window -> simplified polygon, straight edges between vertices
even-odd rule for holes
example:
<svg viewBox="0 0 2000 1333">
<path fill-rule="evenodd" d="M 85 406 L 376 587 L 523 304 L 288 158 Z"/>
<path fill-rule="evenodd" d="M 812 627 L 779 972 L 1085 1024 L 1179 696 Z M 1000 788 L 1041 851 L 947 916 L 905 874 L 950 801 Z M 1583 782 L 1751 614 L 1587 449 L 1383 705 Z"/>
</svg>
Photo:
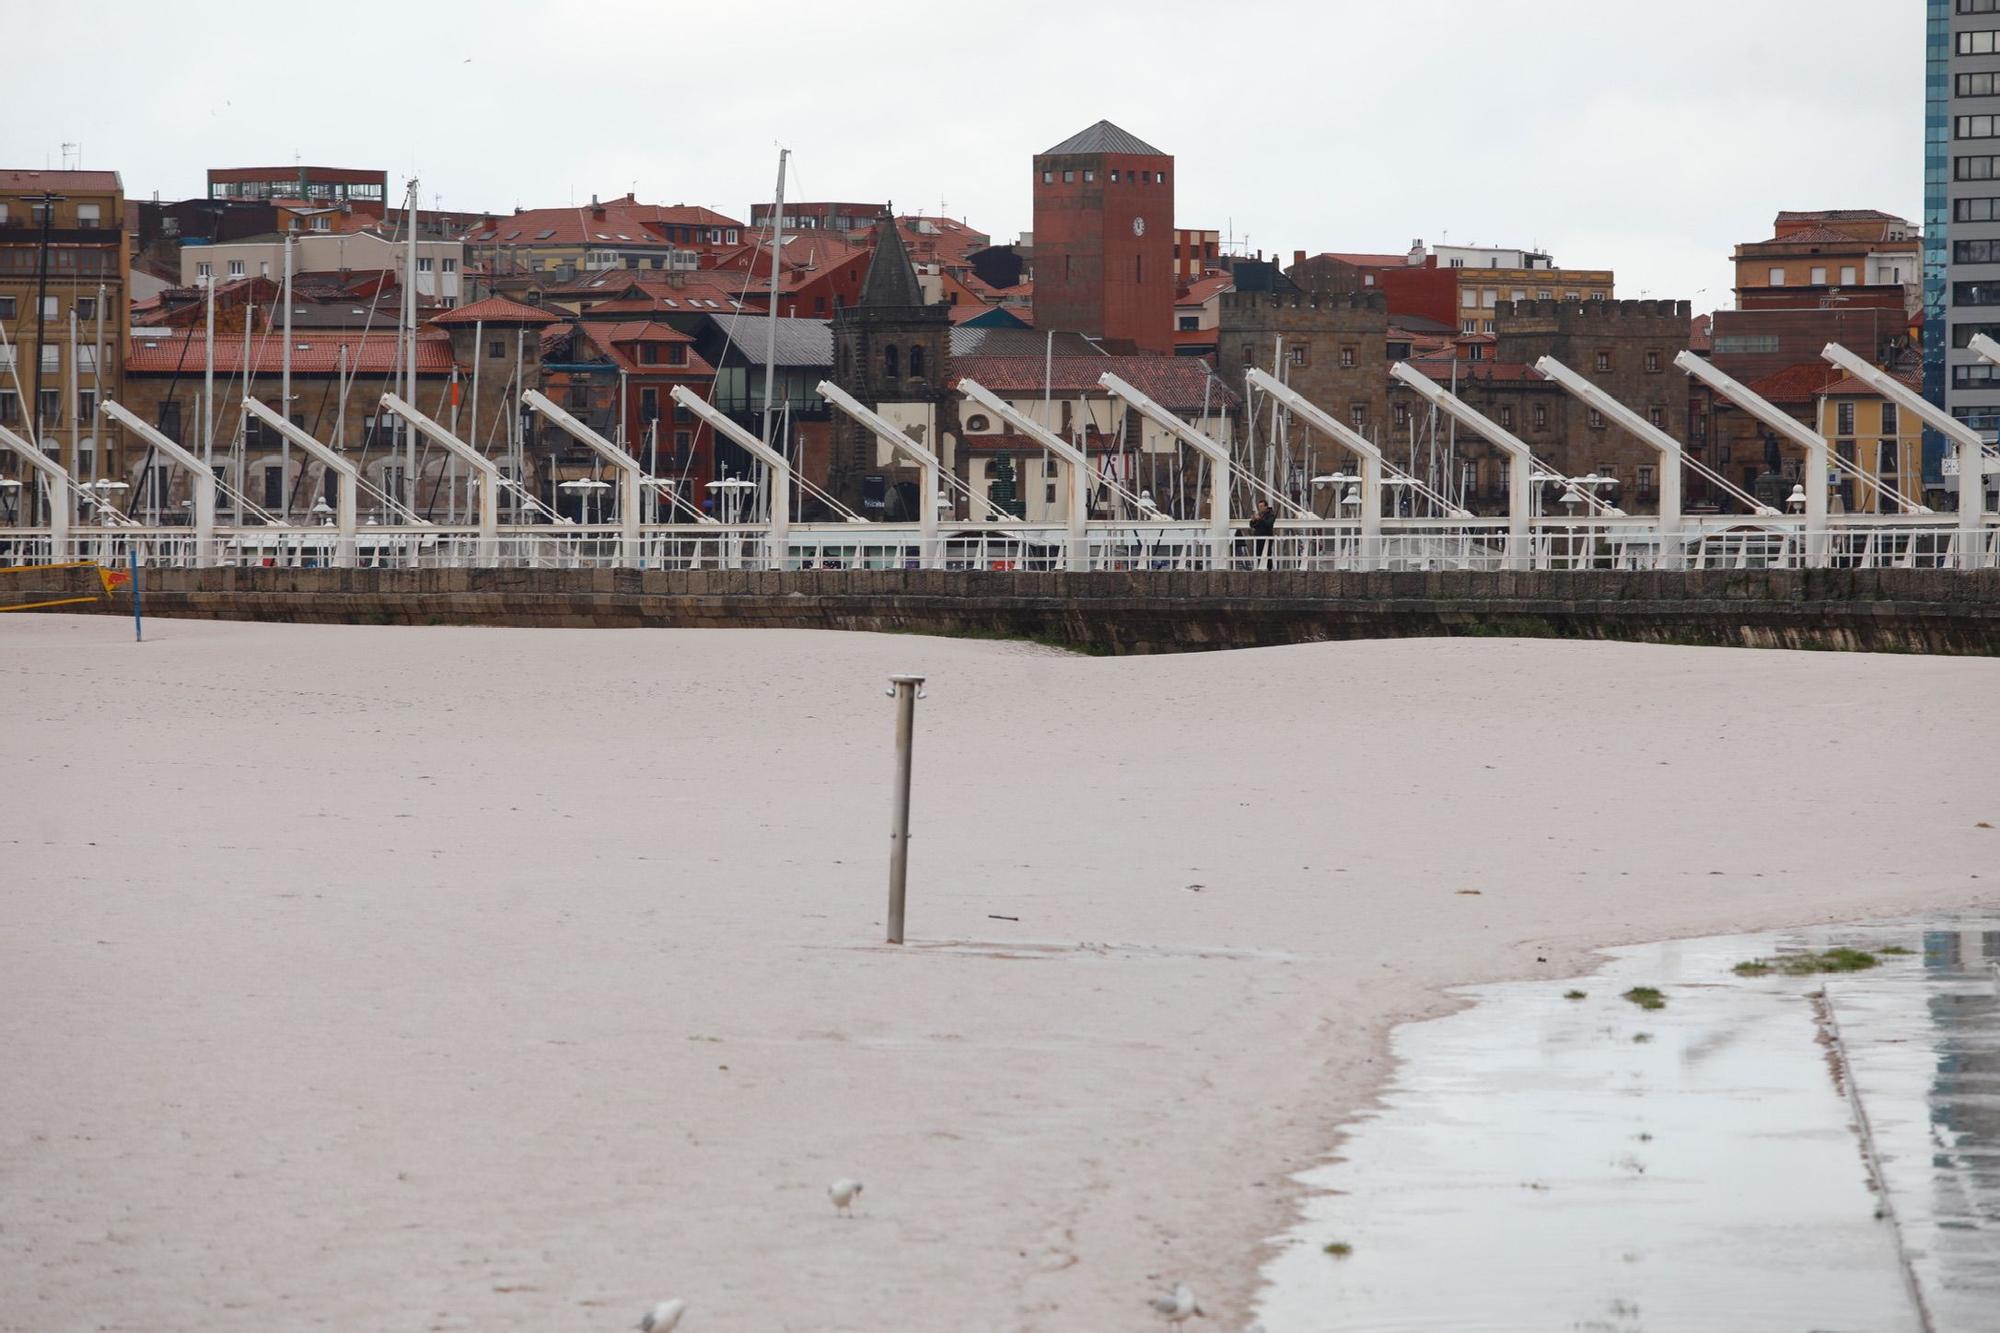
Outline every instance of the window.
<svg viewBox="0 0 2000 1333">
<path fill-rule="evenodd" d="M 1064 183 L 1074 183 L 1075 179 L 1075 174 L 1074 170 L 1065 170 L 1062 174 Z"/>
<path fill-rule="evenodd" d="M 1499 424 L 1503 429 L 1512 430 L 1514 425 L 1514 412 L 1511 405 L 1504 405 L 1499 408 L 1498 419 Z"/>
<path fill-rule="evenodd" d="M 1144 254 L 1134 254 L 1134 278 L 1135 284 L 1144 284 Z"/>
<path fill-rule="evenodd" d="M 1996 137 L 1996 117 L 1990 114 L 1966 115 L 1955 117 L 1954 139 L 1986 139 Z"/>
<path fill-rule="evenodd" d="M 4 202 L 0 202 L 0 225 L 5 225 L 8 219 L 8 207 Z"/>
<path fill-rule="evenodd" d="M 1054 177 L 1053 171 L 1049 170 L 1044 170 L 1041 174 L 1042 183 L 1047 184 L 1053 183 Z"/>
<path fill-rule="evenodd" d="M 1978 264 L 2000 262 L 2000 241 L 1984 240 L 1960 240 L 1953 243 L 1953 262 L 1961 264 Z"/>
<path fill-rule="evenodd" d="M 1483 345 L 1474 343 L 1467 348 L 1467 359 L 1475 362 L 1484 360 L 1485 349 Z M 1490 333 L 1490 323 L 1487 329 Z"/>
<path fill-rule="evenodd" d="M 1356 350 L 1351 347 L 1343 347 L 1340 351 L 1340 367 L 1345 368 L 1354 368 L 1356 364 Z"/>
<path fill-rule="evenodd" d="M 74 303 L 75 314 L 80 322 L 93 321 L 97 315 L 97 297 L 78 297 Z"/>
<path fill-rule="evenodd" d="M 898 350 L 893 344 L 884 348 L 883 359 L 885 375 L 892 379 L 899 377 L 899 355 Z"/>
<path fill-rule="evenodd" d="M 1119 183 L 1120 179 L 1120 172 L 1114 169 L 1109 172 L 1109 179 L 1110 183 Z"/>
<path fill-rule="evenodd" d="M 1996 43 L 1996 37 L 2000 37 L 2000 33 L 1993 30 L 1980 30 L 1976 31 L 1962 31 L 1957 34 L 1957 53 L 1961 55 L 1986 55 L 1995 54 L 2000 48 L 2000 43 Z"/>
<path fill-rule="evenodd" d="M 0 424 L 13 425 L 20 421 L 20 400 L 13 391 L 0 390 Z"/>
<path fill-rule="evenodd" d="M 1544 430 L 1547 426 L 1547 412 L 1546 405 L 1538 403 L 1533 406 L 1532 419 L 1534 430 Z"/>
<path fill-rule="evenodd" d="M 1367 405 L 1359 402 L 1350 404 L 1350 425 L 1358 431 L 1366 429 Z"/>
<path fill-rule="evenodd" d="M 1481 304 L 1486 309 L 1494 309 L 1497 303 L 1498 293 L 1496 289 L 1484 289 L 1481 293 Z"/>
<path fill-rule="evenodd" d="M 1827 285 L 1828 269 L 1823 266 L 1815 266 L 1809 269 L 1809 285 L 1822 286 Z"/>
<path fill-rule="evenodd" d="M 60 346 L 56 344 L 45 344 L 40 349 L 40 368 L 45 373 L 58 372 L 60 368 Z"/>
<path fill-rule="evenodd" d="M 1595 354 L 1595 370 L 1600 373 L 1606 373 L 1612 371 L 1612 357 L 1610 352 L 1601 350 Z"/>
<path fill-rule="evenodd" d="M 61 420 L 62 394 L 60 390 L 44 389 L 38 397 L 38 421 L 48 425 L 58 424 Z"/>
<path fill-rule="evenodd" d="M 497 340 L 491 340 L 488 345 L 488 354 L 490 359 L 502 359 L 506 354 L 504 342 Z"/>
<path fill-rule="evenodd" d="M 1900 421 L 1897 404 L 1884 401 L 1880 407 L 1880 416 L 1881 434 L 1889 436 L 1899 435 L 1899 427 Z"/>
<path fill-rule="evenodd" d="M 1466 320 L 1462 322 L 1461 330 L 1462 334 L 1469 335 L 1478 333 L 1478 321 L 1474 320 Z"/>
<path fill-rule="evenodd" d="M 1494 320 L 1489 319 L 1482 321 L 1481 332 L 1488 334 L 1494 334 L 1496 331 L 1496 325 Z"/>
<path fill-rule="evenodd" d="M 1199 331 L 1199 316 L 1179 316 L 1177 323 L 1177 331 Z"/>
<path fill-rule="evenodd" d="M 1956 95 L 1960 97 L 1970 97 L 1993 96 L 2000 91 L 2000 76 L 1991 71 L 1980 73 L 1962 73 L 1956 76 L 1955 87 Z"/>
<path fill-rule="evenodd" d="M 1782 287 L 1786 285 L 1786 270 L 1782 267 L 1773 267 L 1768 270 L 1767 279 L 1767 285 L 1774 287 Z"/>
<path fill-rule="evenodd" d="M 94 373 L 97 369 L 97 350 L 95 344 L 79 342 L 76 350 L 77 368 L 78 374 Z"/>
<path fill-rule="evenodd" d="M 1666 425 L 1666 411 L 1664 407 L 1655 405 L 1648 409 L 1648 421 L 1655 429 L 1664 429 Z"/>
<path fill-rule="evenodd" d="M 1087 183 L 1093 183 L 1095 180 L 1095 173 L 1093 169 L 1085 169 L 1083 172 L 1083 180 Z"/>
<path fill-rule="evenodd" d="M 1855 266 L 1847 265 L 1840 268 L 1840 283 L 1844 286 L 1857 285 L 1857 270 Z"/>
<path fill-rule="evenodd" d="M 419 257 L 417 264 L 418 272 L 423 273 L 433 272 L 434 268 L 434 260 L 429 257 Z"/>
<path fill-rule="evenodd" d="M 0 295 L 0 319 L 11 320 L 17 318 L 17 298 L 12 295 Z"/>
<path fill-rule="evenodd" d="M 241 260 L 231 260 L 227 262 L 230 277 L 242 277 L 245 272 L 245 262 Z"/>
<path fill-rule="evenodd" d="M 1597 408 L 1590 408 L 1587 413 L 1587 424 L 1590 429 L 1597 430 L 1602 430 L 1606 428 L 1605 419 Z"/>
<path fill-rule="evenodd" d="M 330 219 L 322 214 L 311 219 L 311 229 L 318 232 L 326 232 L 330 230 Z M 337 474 L 328 473 L 330 478 Z"/>
<path fill-rule="evenodd" d="M 1287 350 L 1287 357 L 1289 364 L 1295 367 L 1304 367 L 1309 365 L 1309 347 L 1303 343 L 1296 343 Z"/>
<path fill-rule="evenodd" d="M 920 346 L 915 346 L 910 349 L 908 361 L 909 369 L 910 378 L 921 380 L 925 373 L 925 362 L 924 349 Z"/>
<path fill-rule="evenodd" d="M 1986 282 L 1954 282 L 1952 292 L 1952 304 L 1956 306 L 1991 306 L 2000 305 L 2000 281 Z"/>
<path fill-rule="evenodd" d="M 1960 181 L 1980 181 L 1996 179 L 1996 164 L 2000 159 L 1993 155 L 1954 157 L 1954 179 Z"/>
<path fill-rule="evenodd" d="M 0 347 L 0 370 L 11 370 L 17 365 L 17 347 L 10 343 Z"/>
<path fill-rule="evenodd" d="M 1843 436 L 1852 436 L 1855 432 L 1855 404 L 1851 402 L 1842 402 L 1836 405 L 1836 434 Z"/>
<path fill-rule="evenodd" d="M 1952 366 L 1952 382 L 1954 388 L 1985 388 L 2000 384 L 2000 367 L 1982 362 L 1977 365 Z"/>
<path fill-rule="evenodd" d="M 101 205 L 93 202 L 78 203 L 76 212 L 77 218 L 77 226 L 82 229 L 97 229 L 101 222 Z"/>
<path fill-rule="evenodd" d="M 1542 301 L 1548 301 L 1553 299 L 1553 293 L 1549 290 L 1538 290 L 1536 299 Z"/>
<path fill-rule="evenodd" d="M 2000 217 L 2000 197 L 1987 196 L 1962 198 L 1953 201 L 1954 220 L 1965 222 L 1979 222 L 1992 221 Z"/>
<path fill-rule="evenodd" d="M 1662 354 L 1657 350 L 1647 350 L 1645 354 L 1645 370 L 1649 373 L 1661 373 L 1663 366 Z"/>
<path fill-rule="evenodd" d="M 668 365 L 675 366 L 684 366 L 687 362 L 687 348 L 685 344 L 676 343 L 668 345 L 666 359 Z"/>
<path fill-rule="evenodd" d="M 649 342 L 640 344 L 640 364 L 658 364 L 660 359 L 660 348 L 658 344 Z"/>
<path fill-rule="evenodd" d="M 42 317 L 46 320 L 56 320 L 59 315 L 59 308 L 58 297 L 44 297 L 42 301 L 41 310 Z"/>
<path fill-rule="evenodd" d="M 648 422 L 656 421 L 659 416 L 659 391 L 655 388 L 642 388 L 640 394 L 640 420 Z"/>
<path fill-rule="evenodd" d="M 1779 338 L 1775 335 L 1721 335 L 1714 338 L 1713 351 L 1718 354 L 1762 354 L 1774 353 L 1779 350 Z"/>
<path fill-rule="evenodd" d="M 1478 294 L 1476 289 L 1466 287 L 1462 292 L 1461 305 L 1467 309 L 1478 309 Z"/>
<path fill-rule="evenodd" d="M 1657 485 L 1656 478 L 1657 474 L 1655 467 L 1642 465 L 1636 468 L 1636 487 L 1643 497 L 1653 495 Z"/>
<path fill-rule="evenodd" d="M 1392 414 L 1392 422 L 1396 429 L 1401 430 L 1408 426 L 1409 416 L 1409 409 L 1406 403 L 1399 401 L 1393 405 Z"/>
<path fill-rule="evenodd" d="M 284 474 L 282 468 L 274 466 L 265 468 L 263 472 L 263 508 L 275 510 L 284 506 Z"/>
</svg>

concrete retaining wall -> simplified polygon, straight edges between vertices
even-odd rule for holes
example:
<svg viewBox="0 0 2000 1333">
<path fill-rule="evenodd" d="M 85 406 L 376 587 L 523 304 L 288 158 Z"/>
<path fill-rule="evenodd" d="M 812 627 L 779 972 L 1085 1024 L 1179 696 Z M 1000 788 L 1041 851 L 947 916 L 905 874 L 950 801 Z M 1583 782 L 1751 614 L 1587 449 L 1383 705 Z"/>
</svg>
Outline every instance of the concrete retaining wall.
<svg viewBox="0 0 2000 1333">
<path fill-rule="evenodd" d="M 217 569 L 146 571 L 145 605 L 148 615 L 300 622 L 613 627 L 799 627 L 1030 638 L 1109 653 L 1173 652 L 1356 638 L 1499 635 L 1765 647 L 1992 655 L 2000 652 L 2000 571 L 1758 571 L 1682 573 L 1143 573 L 1087 575 L 905 571 L 839 572 Z M 14 575 L 5 591 L 9 603 L 75 593 L 95 576 Z M 91 608 L 65 608 L 130 614 L 123 591 Z"/>
</svg>

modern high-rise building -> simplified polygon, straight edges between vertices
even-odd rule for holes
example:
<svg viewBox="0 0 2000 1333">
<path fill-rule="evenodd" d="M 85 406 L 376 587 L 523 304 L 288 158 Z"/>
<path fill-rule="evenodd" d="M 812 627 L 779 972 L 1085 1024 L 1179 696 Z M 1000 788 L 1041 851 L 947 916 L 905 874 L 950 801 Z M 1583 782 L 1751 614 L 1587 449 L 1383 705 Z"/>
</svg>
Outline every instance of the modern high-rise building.
<svg viewBox="0 0 2000 1333">
<path fill-rule="evenodd" d="M 1976 333 L 2000 337 L 2000 7 L 1991 0 L 1927 0 L 1927 60 L 1925 248 L 1925 389 L 1928 396 L 1993 439 L 2000 431 L 2000 367 L 1985 361 L 1966 345 Z M 1928 434 L 1924 451 L 1927 477 L 1941 468 L 1945 455 L 1942 439 Z M 1945 490 L 1956 492 L 1958 477 L 1944 477 Z"/>
<path fill-rule="evenodd" d="M 1112 352 L 1172 353 L 1177 279 L 1174 270 L 1174 159 L 1107 121 L 1100 121 L 1034 158 L 1035 328 L 1080 333 L 1102 340 Z"/>
</svg>

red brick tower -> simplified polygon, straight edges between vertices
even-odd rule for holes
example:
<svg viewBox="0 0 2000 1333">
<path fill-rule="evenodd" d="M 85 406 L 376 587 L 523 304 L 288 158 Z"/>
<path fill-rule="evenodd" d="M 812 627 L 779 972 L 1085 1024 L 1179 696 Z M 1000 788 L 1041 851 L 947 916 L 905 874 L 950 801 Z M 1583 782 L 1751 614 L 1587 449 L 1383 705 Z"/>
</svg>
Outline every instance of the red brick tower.
<svg viewBox="0 0 2000 1333">
<path fill-rule="evenodd" d="M 1110 351 L 1172 354 L 1175 281 L 1173 270 L 1174 159 L 1107 121 L 1101 121 L 1034 158 L 1034 322 L 1037 329 L 1083 333 L 1102 338 Z"/>
</svg>

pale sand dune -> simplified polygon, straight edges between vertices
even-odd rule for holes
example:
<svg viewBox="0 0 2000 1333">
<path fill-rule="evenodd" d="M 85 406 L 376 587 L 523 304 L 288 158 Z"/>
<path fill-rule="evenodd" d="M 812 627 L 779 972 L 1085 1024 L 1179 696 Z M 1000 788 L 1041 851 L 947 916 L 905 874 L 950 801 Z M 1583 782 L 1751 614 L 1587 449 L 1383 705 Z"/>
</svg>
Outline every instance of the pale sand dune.
<svg viewBox="0 0 2000 1333">
<path fill-rule="evenodd" d="M 0 1325 L 8 1329 L 623 1329 L 663 1296 L 689 1299 L 685 1330 L 1105 1330 L 1149 1328 L 1148 1295 L 1186 1279 L 1224 1330 L 1242 1326 L 1265 1238 L 1293 1220 L 1289 1173 L 1314 1163 L 1377 1083 L 1389 1025 L 1442 1007 L 1447 984 L 1578 971 L 1593 945 L 1997 901 L 2000 774 L 2000 662 L 1489 641 L 1364 643 L 1169 659 L 1081 660 L 1003 644 L 801 633 L 328 628 L 163 621 L 141 648 L 121 620 L 44 617 L 0 622 L 0 755 L 9 789 L 0 845 Z M 919 720 L 910 949 L 880 947 L 892 717 L 883 677 L 907 669 L 933 677 Z M 867 1182 L 855 1220 L 836 1219 L 825 1186 L 844 1174 Z M 1987 701 L 1970 724 L 1953 694 Z"/>
</svg>

